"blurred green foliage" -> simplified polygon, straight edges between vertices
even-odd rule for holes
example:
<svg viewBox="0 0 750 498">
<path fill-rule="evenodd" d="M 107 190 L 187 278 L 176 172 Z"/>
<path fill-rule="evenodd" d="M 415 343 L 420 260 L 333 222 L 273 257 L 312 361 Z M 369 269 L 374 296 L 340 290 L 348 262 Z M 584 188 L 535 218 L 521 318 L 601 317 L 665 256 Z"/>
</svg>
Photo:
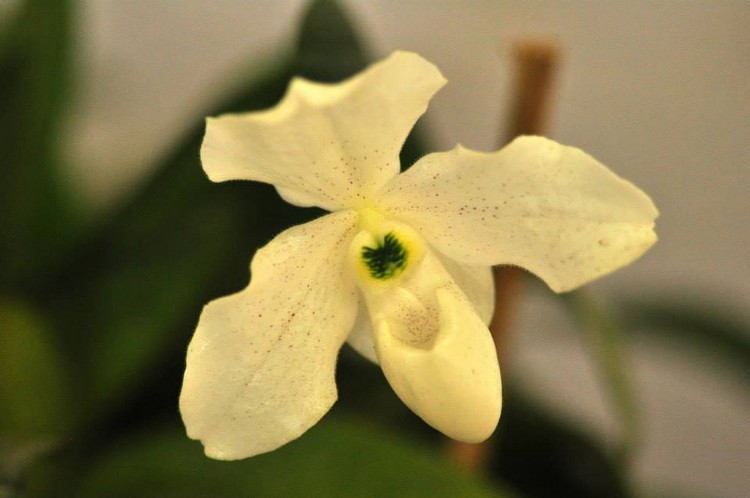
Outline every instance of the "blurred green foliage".
<svg viewBox="0 0 750 498">
<path fill-rule="evenodd" d="M 81 224 L 76 194 L 66 190 L 60 175 L 59 139 L 71 81 L 72 32 L 76 13 L 71 1 L 33 0 L 22 2 L 0 29 L 0 145 L 3 154 L 0 210 L 0 497 L 235 496 L 509 496 L 509 488 L 518 496 L 628 496 L 628 462 L 583 431 L 528 400 L 519 389 L 509 386 L 495 450 L 487 476 L 468 475 L 449 464 L 443 455 L 443 440 L 398 402 L 378 368 L 344 349 L 337 369 L 341 399 L 331 415 L 298 440 L 273 453 L 241 462 L 216 462 L 203 457 L 199 443 L 186 439 L 176 410 L 185 350 L 202 306 L 210 300 L 246 286 L 252 253 L 281 230 L 319 215 L 319 210 L 293 208 L 279 199 L 272 187 L 252 182 L 209 183 L 201 169 L 198 154 L 204 126 L 199 121 L 132 196 L 115 211 L 89 225 Z M 351 23 L 334 1 L 313 1 L 303 17 L 296 52 L 265 75 L 247 71 L 247 86 L 211 114 L 266 108 L 278 102 L 293 74 L 321 81 L 337 81 L 366 66 L 367 58 Z M 635 430 L 636 413 L 615 324 L 593 301 L 573 297 L 567 301 L 597 347 L 593 348 L 622 419 L 624 436 Z M 689 329 L 698 344 L 713 343 L 746 372 L 750 357 L 745 329 L 669 310 L 637 306 L 628 325 L 673 330 Z M 402 163 L 409 166 L 425 149 L 413 133 L 403 150 Z"/>
<path fill-rule="evenodd" d="M 252 491 L 252 496 L 279 496 L 330 497 L 334 496 L 375 497 L 471 496 L 480 498 L 506 496 L 486 483 L 459 472 L 448 463 L 439 459 L 427 448 L 405 441 L 379 428 L 370 427 L 366 420 L 330 415 L 309 431 L 303 441 L 294 441 L 276 451 L 239 462 L 208 461 L 198 446 L 185 438 L 183 431 L 172 428 L 144 433 L 138 440 L 131 441 L 101 459 L 86 478 L 80 495 L 84 497 L 178 497 L 191 496 L 236 497 Z"/>
<path fill-rule="evenodd" d="M 0 385 L 0 399 L 5 401 L 0 406 L 0 427 L 19 437 L 33 438 L 59 434 L 71 429 L 75 410 L 73 402 L 70 367 L 52 340 L 51 328 L 33 311 L 11 301 L 0 301 L 0 378 L 4 379 Z M 41 404 L 38 398 L 41 393 L 46 397 Z"/>
<path fill-rule="evenodd" d="M 57 150 L 61 120 L 64 111 L 70 80 L 72 6 L 66 0 L 40 0 L 24 3 L 3 28 L 0 41 L 0 148 L 2 152 L 3 172 L 0 190 L 0 283 L 7 286 L 24 287 L 31 279 L 39 278 L 42 269 L 55 259 L 60 246 L 66 242 L 72 225 L 73 205 L 62 190 L 64 183 L 58 176 L 59 157 Z"/>
</svg>

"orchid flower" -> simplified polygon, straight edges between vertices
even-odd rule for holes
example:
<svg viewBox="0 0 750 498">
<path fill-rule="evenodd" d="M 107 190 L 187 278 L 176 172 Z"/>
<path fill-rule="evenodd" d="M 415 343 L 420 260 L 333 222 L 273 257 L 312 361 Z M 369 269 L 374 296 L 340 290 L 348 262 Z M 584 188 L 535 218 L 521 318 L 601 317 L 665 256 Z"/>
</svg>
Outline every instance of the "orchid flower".
<svg viewBox="0 0 750 498">
<path fill-rule="evenodd" d="M 478 442 L 490 436 L 498 424 L 502 402 L 500 369 L 488 324 L 493 311 L 494 291 L 490 266 L 503 264 L 523 267 L 544 280 L 556 292 L 568 291 L 635 260 L 655 242 L 654 221 L 658 213 L 648 196 L 585 153 L 541 137 L 526 136 L 491 154 L 461 148 L 428 155 L 400 174 L 399 152 L 411 128 L 445 80 L 436 67 L 414 53 L 397 52 L 339 84 L 323 84 L 295 78 L 280 103 L 269 110 L 209 118 L 201 153 L 203 167 L 211 181 L 252 180 L 272 184 L 286 201 L 299 206 L 317 206 L 332 213 L 282 232 L 253 256 L 250 285 L 241 292 L 212 301 L 204 308 L 189 349 L 179 407 L 189 436 L 203 442 L 207 456 L 231 461 L 270 451 L 302 435 L 328 411 L 337 398 L 334 374 L 338 352 L 345 342 L 379 366 L 399 398 L 427 423 L 457 441 Z"/>
</svg>

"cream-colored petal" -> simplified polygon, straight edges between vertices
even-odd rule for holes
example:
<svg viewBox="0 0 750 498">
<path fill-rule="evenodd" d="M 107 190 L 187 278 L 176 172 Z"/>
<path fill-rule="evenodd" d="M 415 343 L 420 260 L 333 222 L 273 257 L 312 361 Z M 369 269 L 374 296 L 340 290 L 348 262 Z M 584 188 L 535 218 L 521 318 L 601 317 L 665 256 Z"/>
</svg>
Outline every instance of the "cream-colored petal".
<svg viewBox="0 0 750 498">
<path fill-rule="evenodd" d="M 377 198 L 377 205 L 387 216 L 402 220 L 414 227 L 433 245 L 446 255 L 464 264 L 485 265 L 508 264 L 520 266 L 538 275 L 554 290 L 559 292 L 572 289 L 629 263 L 644 253 L 656 240 L 654 221 L 658 213 L 649 197 L 632 184 L 620 178 L 583 151 L 540 137 L 519 137 L 504 149 L 494 153 L 481 153 L 458 147 L 452 151 L 428 155 L 386 185 Z"/>
<path fill-rule="evenodd" d="M 337 354 L 354 322 L 359 298 L 348 267 L 344 263 L 356 220 L 356 212 L 341 211 L 285 231 L 256 253 L 252 263 L 252 281 L 244 291 L 211 302 L 204 309 L 187 353 L 187 363 L 180 400 L 180 409 L 189 437 L 202 440 L 207 456 L 229 460 L 243 458 L 272 450 L 296 438 L 317 422 L 329 409 L 337 397 L 334 375 Z"/>
<path fill-rule="evenodd" d="M 347 339 L 347 343 L 356 351 L 370 361 L 377 364 L 378 361 L 375 349 L 372 325 L 366 306 L 361 305 L 354 325 Z"/>
<path fill-rule="evenodd" d="M 468 299 L 440 263 L 436 256 L 427 250 L 417 267 L 389 285 L 361 285 L 375 331 L 375 346 L 381 367 L 390 384 L 403 402 L 430 425 L 452 438 L 468 442 L 479 442 L 490 436 L 498 423 L 502 401 L 500 373 L 493 341 L 487 327 Z"/>
<path fill-rule="evenodd" d="M 492 271 L 492 268 L 488 266 L 472 266 L 459 263 L 447 257 L 441 256 L 440 261 L 455 282 L 463 292 L 472 304 L 477 313 L 484 323 L 488 325 L 491 321 L 493 316 L 495 301 L 495 289 Z"/>
<path fill-rule="evenodd" d="M 305 206 L 315 205 L 330 210 L 359 205 L 399 172 L 399 152 L 407 135 L 420 115 L 424 113 L 430 98 L 446 82 L 437 68 L 414 53 L 395 52 L 390 56 L 349 79 L 337 84 L 321 84 L 298 78 L 293 80 L 286 95 L 278 105 L 270 110 L 209 118 L 201 153 L 203 167 L 211 180 L 220 181 L 237 179 L 254 180 L 273 184 L 288 202 Z"/>
</svg>

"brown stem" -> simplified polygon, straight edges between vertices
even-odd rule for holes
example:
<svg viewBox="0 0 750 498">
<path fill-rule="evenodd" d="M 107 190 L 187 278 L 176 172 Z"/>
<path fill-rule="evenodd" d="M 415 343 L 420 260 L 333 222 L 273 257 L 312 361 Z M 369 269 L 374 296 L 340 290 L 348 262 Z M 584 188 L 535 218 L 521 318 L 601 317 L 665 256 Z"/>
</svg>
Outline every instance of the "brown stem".
<svg viewBox="0 0 750 498">
<path fill-rule="evenodd" d="M 513 139 L 518 135 L 543 133 L 548 126 L 549 107 L 551 100 L 552 79 L 559 59 L 557 46 L 551 42 L 533 41 L 525 41 L 517 43 L 514 47 L 513 52 L 517 72 L 515 92 L 511 117 L 506 137 L 500 137 L 501 145 Z"/>
<path fill-rule="evenodd" d="M 523 41 L 514 46 L 513 53 L 516 70 L 516 79 L 512 110 L 507 135 L 500 138 L 501 146 L 517 136 L 527 134 L 541 134 L 546 128 L 549 109 L 552 77 L 558 60 L 557 46 L 549 42 L 531 41 Z M 508 352 L 510 333 L 522 294 L 524 273 L 521 269 L 509 266 L 499 266 L 494 268 L 495 293 L 495 308 L 493 318 L 489 327 L 493 337 L 500 365 Z M 472 444 L 450 440 L 448 449 L 450 458 L 460 466 L 481 472 L 486 468 L 493 445 L 493 438 L 482 443 Z"/>
</svg>

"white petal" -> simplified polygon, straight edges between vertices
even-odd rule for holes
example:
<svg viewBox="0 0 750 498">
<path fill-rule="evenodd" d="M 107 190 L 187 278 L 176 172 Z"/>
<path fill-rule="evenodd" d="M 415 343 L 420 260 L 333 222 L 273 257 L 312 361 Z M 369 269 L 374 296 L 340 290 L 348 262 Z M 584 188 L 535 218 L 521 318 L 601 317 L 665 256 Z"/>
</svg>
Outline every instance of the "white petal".
<svg viewBox="0 0 750 498">
<path fill-rule="evenodd" d="M 415 228 L 443 253 L 460 262 L 477 265 L 513 264 L 533 271 L 557 292 L 569 290 L 629 263 L 645 252 L 657 240 L 653 228 L 658 212 L 647 195 L 580 150 L 540 137 L 520 137 L 497 153 L 481 153 L 458 147 L 452 151 L 429 155 L 387 184 L 376 202 L 386 215 L 405 221 Z"/>
<path fill-rule="evenodd" d="M 494 310 L 495 300 L 495 289 L 492 271 L 492 268 L 488 266 L 474 266 L 462 264 L 446 257 L 440 257 L 440 261 L 456 283 L 472 304 L 482 321 L 487 325 L 491 322 Z"/>
<path fill-rule="evenodd" d="M 320 84 L 298 78 L 293 81 L 284 99 L 274 108 L 264 111 L 209 118 L 201 154 L 204 169 L 212 181 L 240 179 L 253 180 L 274 184 L 284 198 L 292 203 L 305 206 L 314 205 L 330 210 L 359 205 L 399 172 L 399 152 L 407 135 L 433 95 L 446 82 L 437 68 L 417 55 L 406 52 L 394 52 L 391 56 L 349 79 L 337 84 Z"/>
<path fill-rule="evenodd" d="M 252 263 L 252 281 L 244 291 L 210 302 L 204 309 L 187 353 L 187 364 L 180 400 L 180 409 L 189 437 L 202 440 L 207 456 L 227 460 L 243 458 L 272 450 L 301 435 L 327 412 L 337 397 L 334 375 L 337 354 L 355 320 L 358 298 L 355 285 L 344 262 L 356 220 L 356 212 L 341 211 L 285 231 L 256 253 Z"/>
<path fill-rule="evenodd" d="M 502 401 L 500 373 L 493 341 L 488 329 L 469 301 L 434 255 L 427 251 L 417 268 L 386 288 L 378 286 L 362 286 L 374 326 L 376 350 L 384 374 L 399 397 L 417 414 L 430 425 L 452 438 L 468 442 L 479 442 L 490 436 L 498 423 Z"/>
<path fill-rule="evenodd" d="M 367 359 L 377 364 L 378 361 L 375 349 L 373 332 L 370 317 L 365 305 L 361 305 L 354 325 L 347 339 L 347 343 L 356 351 Z"/>
</svg>

